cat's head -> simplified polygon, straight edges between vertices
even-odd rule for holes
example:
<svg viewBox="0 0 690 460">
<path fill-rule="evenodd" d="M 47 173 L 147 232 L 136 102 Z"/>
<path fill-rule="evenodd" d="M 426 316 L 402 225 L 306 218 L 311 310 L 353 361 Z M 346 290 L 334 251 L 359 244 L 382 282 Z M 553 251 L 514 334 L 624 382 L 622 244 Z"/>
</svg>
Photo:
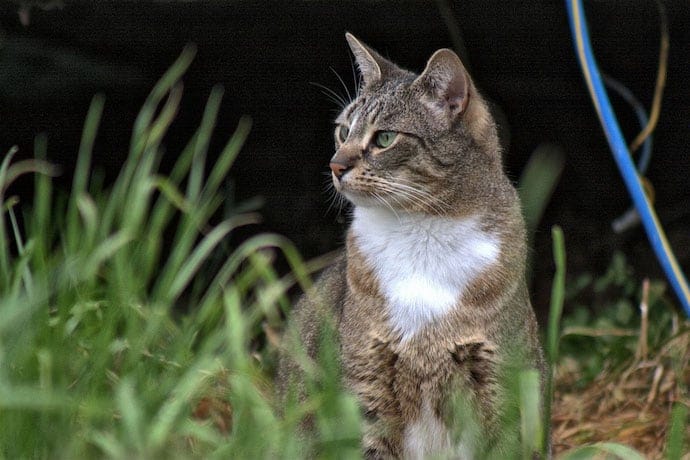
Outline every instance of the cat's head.
<svg viewBox="0 0 690 460">
<path fill-rule="evenodd" d="M 335 138 L 337 150 L 330 163 L 335 188 L 355 205 L 385 207 L 394 211 L 421 212 L 433 214 L 466 214 L 483 206 L 495 181 L 503 177 L 500 151 L 495 125 L 487 107 L 457 55 L 449 49 L 438 50 L 431 57 L 421 75 L 404 70 L 384 58 L 349 34 L 345 34 L 361 74 L 361 83 L 357 96 L 336 119 Z"/>
</svg>

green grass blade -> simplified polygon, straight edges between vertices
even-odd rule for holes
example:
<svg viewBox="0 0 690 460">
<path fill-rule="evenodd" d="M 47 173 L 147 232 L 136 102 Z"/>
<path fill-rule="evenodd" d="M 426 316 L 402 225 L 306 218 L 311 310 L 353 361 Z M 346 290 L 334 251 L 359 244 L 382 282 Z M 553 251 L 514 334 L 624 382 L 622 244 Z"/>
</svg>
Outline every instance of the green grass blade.
<svg viewBox="0 0 690 460">
<path fill-rule="evenodd" d="M 552 286 L 550 310 L 547 343 L 547 354 L 549 362 L 553 370 L 558 358 L 558 346 L 560 331 L 560 322 L 563 309 L 565 292 L 566 260 L 566 253 L 563 233 L 559 226 L 555 226 L 552 230 L 554 261 L 555 261 L 556 269 Z"/>
<path fill-rule="evenodd" d="M 179 108 L 183 92 L 183 84 L 178 81 L 170 90 L 166 101 L 157 118 L 153 120 L 149 127 L 149 131 L 146 138 L 143 151 L 149 150 L 153 146 L 158 146 L 161 142 L 165 134 L 174 120 Z"/>
<path fill-rule="evenodd" d="M 158 81 L 147 98 L 134 124 L 131 143 L 131 157 L 136 160 L 143 150 L 148 137 L 146 133 L 152 124 L 157 108 L 160 103 L 165 96 L 188 69 L 192 62 L 196 53 L 196 49 L 194 45 L 187 45 L 174 63 Z"/>
<path fill-rule="evenodd" d="M 168 442 L 177 422 L 184 418 L 192 401 L 197 395 L 202 394 L 201 388 L 208 383 L 209 378 L 221 370 L 220 363 L 207 355 L 197 359 L 195 364 L 180 378 L 172 393 L 158 411 L 149 430 L 150 436 L 148 440 L 151 450 L 159 450 Z"/>
<path fill-rule="evenodd" d="M 543 421 L 540 416 L 541 410 L 539 373 L 535 370 L 521 371 L 519 377 L 519 398 L 521 435 L 523 451 L 523 459 L 527 460 L 531 460 L 535 453 L 542 452 L 544 439 L 543 426 Z"/>
<path fill-rule="evenodd" d="M 4 215 L 5 202 L 4 193 L 10 183 L 7 176 L 11 161 L 18 149 L 15 145 L 9 150 L 0 166 L 0 286 L 9 286 L 11 277 L 10 272 L 11 251 L 8 245 L 8 239 L 6 233 Z"/>
<path fill-rule="evenodd" d="M 237 157 L 251 130 L 251 119 L 248 117 L 242 117 L 239 122 L 237 127 L 230 140 L 224 148 L 209 175 L 204 188 L 203 196 L 206 197 L 216 193 L 222 181 L 226 176 L 234 161 Z"/>
<path fill-rule="evenodd" d="M 0 384 L 0 412 L 5 410 L 16 409 L 39 411 L 55 411 L 67 409 L 72 406 L 72 402 L 66 395 L 35 388 L 31 386 L 25 385 L 6 386 L 5 384 Z"/>
<path fill-rule="evenodd" d="M 6 188 L 11 184 L 19 177 L 26 174 L 31 173 L 43 174 L 49 176 L 56 176 L 58 171 L 55 166 L 47 162 L 36 159 L 30 159 L 28 160 L 24 160 L 9 164 L 4 181 L 4 187 Z"/>
<path fill-rule="evenodd" d="M 168 177 L 164 177 L 157 175 L 151 178 L 151 187 L 159 193 L 151 207 L 147 224 L 148 232 L 151 235 L 163 235 L 166 229 L 174 215 L 176 210 L 184 214 L 192 213 L 193 208 L 176 186 L 175 182 Z M 161 251 L 163 244 L 163 238 L 147 238 L 142 243 L 141 251 L 145 256 L 142 261 L 141 266 L 142 271 L 141 276 L 145 279 L 150 279 L 155 270 L 160 273 L 161 257 Z"/>
<path fill-rule="evenodd" d="M 242 243 L 233 253 L 218 271 L 209 289 L 205 294 L 199 303 L 202 310 L 215 300 L 221 286 L 226 286 L 238 269 L 241 263 L 245 260 L 252 254 L 263 249 L 272 248 L 280 248 L 285 256 L 298 281 L 305 291 L 310 287 L 310 282 L 309 275 L 306 270 L 304 262 L 292 243 L 286 238 L 278 235 L 270 234 L 261 234 L 253 237 Z"/>
<path fill-rule="evenodd" d="M 67 224 L 66 237 L 70 248 L 76 248 L 80 243 L 81 232 L 79 228 L 78 209 L 77 199 L 87 190 L 90 174 L 90 166 L 93 152 L 93 148 L 100 123 L 106 98 L 102 95 L 95 95 L 92 101 L 88 111 L 83 131 L 74 173 L 70 199 L 67 212 Z"/>
<path fill-rule="evenodd" d="M 142 453 L 144 452 L 144 441 L 143 437 L 145 432 L 144 417 L 141 404 L 137 399 L 135 389 L 132 383 L 129 379 L 123 379 L 119 384 L 116 390 L 116 402 L 126 435 L 129 444 Z"/>
<path fill-rule="evenodd" d="M 669 460 L 680 460 L 684 454 L 688 452 L 685 448 L 689 439 L 687 439 L 688 435 L 687 429 L 688 425 L 688 407 L 680 403 L 676 403 L 672 409 L 669 432 L 667 440 L 666 457 Z"/>
<path fill-rule="evenodd" d="M 528 162 L 524 168 L 520 178 L 518 187 L 524 216 L 530 238 L 534 233 L 561 176 L 565 162 L 565 154 L 559 146 L 552 144 L 541 144 L 535 150 L 530 157 Z"/>
<path fill-rule="evenodd" d="M 15 242 L 20 260 L 24 260 L 20 267 L 15 268 L 15 272 L 20 273 L 23 280 L 25 289 L 30 299 L 33 294 L 33 279 L 28 264 L 29 261 L 30 251 L 27 251 L 23 242 L 17 221 L 12 206 L 7 211 L 9 216 Z"/>
<path fill-rule="evenodd" d="M 48 175 L 41 174 L 36 174 L 34 184 L 33 211 L 31 220 L 27 230 L 30 235 L 34 238 L 35 244 L 35 248 L 33 262 L 34 266 L 39 273 L 45 273 L 48 255 L 52 242 L 53 237 L 52 230 L 54 227 L 51 220 L 52 204 L 52 183 Z M 47 154 L 47 140 L 45 135 L 39 135 L 35 138 L 34 145 L 34 156 L 40 161 L 44 161 Z"/>
<path fill-rule="evenodd" d="M 187 186 L 187 199 L 193 203 L 199 200 L 204 178 L 204 169 L 208 147 L 209 146 L 223 94 L 223 89 L 219 86 L 215 86 L 212 90 L 205 107 L 200 126 L 195 142 L 193 158 Z"/>
<path fill-rule="evenodd" d="M 239 291 L 236 286 L 230 285 L 224 292 L 223 301 L 223 305 L 225 313 L 225 328 L 228 346 L 230 353 L 231 363 L 232 369 L 246 372 L 248 367 L 248 360 L 245 352 L 247 343 L 247 330 L 244 317 L 241 311 L 241 302 L 242 298 Z"/>
<path fill-rule="evenodd" d="M 156 165 L 161 156 L 150 151 L 149 154 L 142 158 L 138 165 L 126 191 L 122 197 L 122 202 L 116 205 L 122 209 L 120 226 L 134 234 L 139 234 L 142 227 L 147 217 L 148 212 L 153 193 L 155 188 L 150 177 L 155 173 Z"/>
<path fill-rule="evenodd" d="M 553 398 L 554 386 L 553 382 L 555 369 L 559 353 L 558 349 L 559 345 L 560 325 L 564 302 L 565 290 L 566 264 L 566 251 L 563 233 L 560 227 L 554 226 L 552 229 L 553 251 L 556 268 L 552 285 L 551 300 L 547 336 L 546 352 L 549 371 L 548 370 L 547 386 L 544 404 L 544 426 L 548 428 L 544 430 L 545 442 L 543 443 L 544 453 L 546 459 L 546 450 L 550 444 L 549 440 L 550 434 L 551 406 Z"/>
<path fill-rule="evenodd" d="M 89 278 L 93 276 L 101 265 L 115 254 L 126 245 L 132 241 L 132 235 L 125 232 L 119 232 L 106 239 L 93 250 L 91 254 L 85 262 L 83 266 L 79 268 L 80 278 Z"/>
<path fill-rule="evenodd" d="M 645 460 L 645 457 L 638 451 L 622 444 L 607 442 L 603 442 L 577 448 L 564 453 L 558 460 L 588 460 L 596 458 L 609 458 L 613 456 L 618 459 L 623 460 Z"/>
<path fill-rule="evenodd" d="M 186 262 L 180 268 L 172 282 L 168 292 L 171 299 L 177 298 L 182 292 L 189 282 L 199 269 L 201 265 L 211 254 L 214 249 L 223 239 L 227 235 L 238 226 L 247 223 L 245 216 L 239 216 L 244 219 L 234 219 L 225 221 L 217 226 L 200 242 L 189 256 Z"/>
<path fill-rule="evenodd" d="M 89 440 L 103 452 L 109 459 L 124 459 L 128 458 L 127 448 L 120 443 L 113 434 L 98 432 L 91 435 Z"/>
<path fill-rule="evenodd" d="M 12 146 L 5 155 L 3 160 L 0 164 L 0 195 L 4 195 L 5 191 L 11 182 L 8 178 L 8 172 L 13 157 L 18 151 L 18 146 Z"/>
<path fill-rule="evenodd" d="M 182 88 L 178 82 L 191 63 L 196 52 L 194 46 L 187 46 L 180 56 L 154 87 L 142 108 L 135 123 L 130 144 L 130 153 L 118 177 L 111 193 L 110 199 L 103 213 L 102 237 L 105 237 L 112 229 L 116 219 L 116 210 L 123 211 L 129 203 L 126 202 L 128 190 L 140 164 L 140 160 L 145 151 L 155 153 L 159 142 L 169 126 L 179 106 Z M 154 118 L 159 104 L 167 94 L 168 98 L 157 119 Z"/>
<path fill-rule="evenodd" d="M 166 201 L 179 211 L 183 213 L 188 213 L 192 212 L 192 205 L 186 200 L 184 195 L 180 192 L 173 182 L 166 178 L 161 176 L 157 176 L 153 178 L 152 183 L 153 187 L 160 192 L 165 201 Z M 163 228 L 161 226 L 156 225 L 155 228 Z"/>
<path fill-rule="evenodd" d="M 98 229 L 98 222 L 99 218 L 97 205 L 90 195 L 83 193 L 76 198 L 76 205 L 80 216 L 84 223 L 82 236 L 80 246 L 88 250 L 94 247 Z"/>
</svg>

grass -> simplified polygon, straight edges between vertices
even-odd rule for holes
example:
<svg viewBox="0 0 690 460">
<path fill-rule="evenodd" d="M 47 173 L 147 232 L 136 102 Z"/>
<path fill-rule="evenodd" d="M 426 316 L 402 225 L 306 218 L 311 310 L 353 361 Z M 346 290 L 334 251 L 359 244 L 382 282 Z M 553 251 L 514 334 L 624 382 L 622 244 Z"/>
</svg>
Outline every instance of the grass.
<svg viewBox="0 0 690 460">
<path fill-rule="evenodd" d="M 687 414 L 690 377 L 690 323 L 682 320 L 666 294 L 664 282 L 644 280 L 641 291 L 624 257 L 617 253 L 606 273 L 597 277 L 585 274 L 570 283 L 569 292 L 565 293 L 573 310 L 563 321 L 552 421 L 556 451 L 561 452 L 583 444 L 602 443 L 614 440 L 643 452 L 645 458 L 686 458 L 690 433 Z M 587 305 L 580 304 L 582 298 L 587 298 Z M 634 458 L 627 454 L 622 458 Z M 634 314 L 639 307 L 640 315 Z"/>
<path fill-rule="evenodd" d="M 36 139 L 36 159 L 13 162 L 13 150 L 6 155 L 0 170 L 0 458 L 298 458 L 317 451 L 319 458 L 359 458 L 360 413 L 354 398 L 340 388 L 336 346 L 326 337 L 317 363 L 309 361 L 300 350 L 292 351 L 306 371 L 308 394 L 303 404 L 293 400 L 284 405 L 276 404 L 271 377 L 279 344 L 278 333 L 290 303 L 286 293 L 296 282 L 305 290 L 310 284 L 309 274 L 324 265 L 324 259 L 305 263 L 293 245 L 283 237 L 263 233 L 227 252 L 224 240 L 237 228 L 257 221 L 255 213 L 223 211 L 222 184 L 251 126 L 244 118 L 214 163 L 207 164 L 207 150 L 222 96 L 220 87 L 211 91 L 201 124 L 167 175 L 158 173 L 163 140 L 177 112 L 182 92 L 181 79 L 195 52 L 188 48 L 155 86 L 134 124 L 128 158 L 115 182 L 106 189 L 91 168 L 91 156 L 104 103 L 103 97 L 95 96 L 86 119 L 73 183 L 68 197 L 54 190 L 51 178 L 57 170 L 46 162 L 47 139 Z M 539 395 L 536 375 L 527 373 L 515 378 L 516 419 L 525 442 L 514 448 L 516 458 L 531 458 L 531 452 L 547 448 L 542 434 L 551 426 L 550 417 L 538 422 Z M 564 268 L 565 249 L 561 232 L 554 231 L 557 270 L 547 344 L 548 360 L 557 368 L 564 356 L 577 357 L 574 333 L 561 338 L 560 312 L 567 293 Z M 676 403 L 667 438 L 667 458 L 679 458 L 684 449 L 687 409 Z M 621 444 L 601 442 L 567 451 L 564 458 L 589 458 L 592 452 L 611 452 L 630 459 L 639 453 Z M 32 173 L 36 189 L 30 206 L 5 195 L 14 179 Z M 280 277 L 272 265 L 278 251 L 289 261 L 293 273 Z M 298 436 L 299 424 L 308 414 L 314 418 L 315 436 Z M 667 337 L 660 333 L 650 349 L 663 349 Z M 162 234 L 173 235 L 170 246 L 164 244 Z M 609 344 L 610 349 L 620 350 L 628 345 Z"/>
<path fill-rule="evenodd" d="M 12 162 L 14 151 L 7 154 L 0 170 L 0 191 L 5 192 L 18 175 L 34 173 L 35 191 L 32 206 L 20 205 L 15 197 L 3 197 L 0 245 L 0 451 L 2 458 L 147 458 L 226 457 L 231 453 L 251 457 L 292 457 L 301 446 L 294 435 L 303 409 L 295 405 L 279 416 L 274 404 L 269 376 L 276 347 L 264 341 L 263 329 L 276 328 L 288 303 L 286 292 L 296 281 L 307 287 L 309 267 L 286 239 L 275 235 L 259 235 L 246 241 L 229 254 L 223 254 L 223 242 L 234 229 L 258 220 L 251 212 L 217 217 L 223 200 L 220 188 L 249 130 L 249 120 L 243 119 L 214 164 L 206 171 L 206 153 L 223 90 L 212 89 L 201 124 L 167 177 L 157 173 L 162 154 L 161 142 L 175 116 L 181 96 L 181 78 L 195 51 L 188 48 L 156 85 L 135 122 L 127 160 L 114 184 L 106 190 L 90 168 L 92 150 L 105 100 L 95 96 L 87 117 L 71 192 L 67 198 L 54 191 L 50 176 L 56 171 L 44 162 L 46 139 L 36 139 L 36 160 Z M 351 396 L 336 393 L 316 395 L 308 408 L 324 420 L 325 433 L 357 411 Z M 291 264 L 293 275 L 280 278 L 270 263 L 279 250 Z M 204 269 L 219 252 L 223 262 L 210 279 Z M 324 371 L 315 372 L 314 381 L 335 379 Z M 164 246 L 162 234 L 174 234 L 171 246 Z M 324 434 L 321 440 L 338 448 L 337 440 Z M 233 409 L 231 420 L 217 408 Z M 225 419 L 225 433 L 217 425 Z"/>
</svg>

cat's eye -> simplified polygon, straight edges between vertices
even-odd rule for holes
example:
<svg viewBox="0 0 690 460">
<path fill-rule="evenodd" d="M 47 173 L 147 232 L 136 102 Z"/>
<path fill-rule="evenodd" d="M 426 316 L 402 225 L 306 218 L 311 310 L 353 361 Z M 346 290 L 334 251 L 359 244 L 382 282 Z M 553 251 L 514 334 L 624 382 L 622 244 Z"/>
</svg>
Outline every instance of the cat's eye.
<svg viewBox="0 0 690 460">
<path fill-rule="evenodd" d="M 336 130 L 338 140 L 343 144 L 346 140 L 349 134 L 349 128 L 345 125 L 340 125 Z"/>
<path fill-rule="evenodd" d="M 399 133 L 392 131 L 378 131 L 375 135 L 374 140 L 374 144 L 379 148 L 386 148 L 390 146 L 394 141 Z"/>
</svg>

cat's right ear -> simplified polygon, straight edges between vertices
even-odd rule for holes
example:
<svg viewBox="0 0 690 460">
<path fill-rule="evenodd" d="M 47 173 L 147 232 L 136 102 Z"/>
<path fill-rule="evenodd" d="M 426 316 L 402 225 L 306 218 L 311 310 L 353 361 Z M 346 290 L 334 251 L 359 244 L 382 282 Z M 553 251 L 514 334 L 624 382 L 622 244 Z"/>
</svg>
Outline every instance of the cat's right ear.
<svg viewBox="0 0 690 460">
<path fill-rule="evenodd" d="M 365 87 L 382 79 L 392 64 L 375 51 L 358 40 L 358 39 L 348 32 L 345 35 L 358 67 L 363 81 L 363 86 Z"/>
<path fill-rule="evenodd" d="M 448 49 L 441 49 L 434 53 L 429 60 L 425 69 L 412 85 L 421 91 L 425 104 L 435 112 L 450 119 L 455 118 L 466 110 L 470 96 L 471 81 L 462 63 L 456 54 Z"/>
</svg>

